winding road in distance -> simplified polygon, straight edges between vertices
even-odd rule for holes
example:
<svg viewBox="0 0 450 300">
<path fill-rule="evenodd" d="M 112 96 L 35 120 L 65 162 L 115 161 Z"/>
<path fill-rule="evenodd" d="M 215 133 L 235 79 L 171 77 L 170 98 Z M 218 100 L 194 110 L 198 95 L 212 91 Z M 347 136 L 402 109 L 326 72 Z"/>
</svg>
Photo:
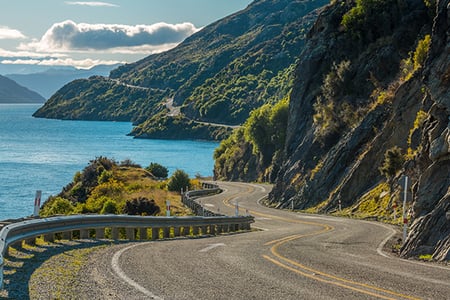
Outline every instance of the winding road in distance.
<svg viewBox="0 0 450 300">
<path fill-rule="evenodd" d="M 213 210 L 233 215 L 235 201 L 239 201 L 242 215 L 247 210 L 256 217 L 253 227 L 260 230 L 241 234 L 232 234 L 209 238 L 185 239 L 126 244 L 106 248 L 98 254 L 100 268 L 91 271 L 91 279 L 107 299 L 403 299 L 450 299 L 450 268 L 440 265 L 419 263 L 392 257 L 380 250 L 383 242 L 395 232 L 391 227 L 378 223 L 315 215 L 308 215 L 273 209 L 261 206 L 258 201 L 269 193 L 271 186 L 265 185 L 223 182 L 219 184 L 224 190 L 222 194 L 200 199 L 203 204 Z"/>
</svg>

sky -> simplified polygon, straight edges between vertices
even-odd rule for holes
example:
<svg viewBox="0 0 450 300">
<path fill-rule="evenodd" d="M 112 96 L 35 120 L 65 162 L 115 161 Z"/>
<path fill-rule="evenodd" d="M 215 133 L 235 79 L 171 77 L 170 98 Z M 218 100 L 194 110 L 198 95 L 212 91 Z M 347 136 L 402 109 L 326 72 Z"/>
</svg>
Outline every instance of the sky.
<svg viewBox="0 0 450 300">
<path fill-rule="evenodd" d="M 1 0 L 0 19 L 0 64 L 17 64 L 51 66 L 72 66 L 86 69 L 99 64 L 111 64 L 133 62 L 149 55 L 170 49 L 206 25 L 245 8 L 253 0 L 127 0 L 93 1 L 31 0 Z"/>
</svg>

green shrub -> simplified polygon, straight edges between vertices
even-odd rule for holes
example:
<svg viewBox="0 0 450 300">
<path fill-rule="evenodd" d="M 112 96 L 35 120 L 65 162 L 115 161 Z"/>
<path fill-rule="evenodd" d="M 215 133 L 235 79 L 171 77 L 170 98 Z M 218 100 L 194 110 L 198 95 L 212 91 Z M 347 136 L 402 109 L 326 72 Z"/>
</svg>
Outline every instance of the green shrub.
<svg viewBox="0 0 450 300">
<path fill-rule="evenodd" d="M 379 168 L 380 172 L 386 177 L 388 181 L 392 180 L 396 175 L 399 170 L 403 167 L 404 159 L 401 148 L 400 148 L 396 146 L 394 147 L 389 149 L 385 152 L 383 165 Z"/>
<path fill-rule="evenodd" d="M 190 182 L 189 175 L 185 172 L 182 170 L 177 169 L 171 176 L 167 185 L 169 191 L 174 191 L 179 192 L 177 191 L 185 190 L 186 187 L 190 188 Z"/>
<path fill-rule="evenodd" d="M 153 199 L 149 200 L 149 199 L 143 197 L 139 197 L 131 200 L 126 201 L 125 205 L 123 209 L 123 213 L 130 215 L 145 215 L 149 216 L 158 214 L 160 212 L 160 208 L 155 202 Z"/>
<path fill-rule="evenodd" d="M 419 41 L 415 51 L 414 54 L 414 69 L 416 70 L 422 67 L 425 62 L 431 43 L 431 37 L 428 33 L 423 39 Z"/>
<path fill-rule="evenodd" d="M 146 169 L 148 171 L 158 178 L 167 178 L 168 176 L 168 169 L 165 167 L 157 163 L 152 162 Z"/>
<path fill-rule="evenodd" d="M 397 9 L 395 2 L 391 0 L 356 0 L 356 5 L 347 12 L 342 18 L 341 23 L 346 31 L 350 33 L 354 37 L 360 39 L 375 39 L 382 36 L 391 30 L 391 20 L 393 17 L 389 14 Z"/>
<path fill-rule="evenodd" d="M 410 79 L 416 70 L 420 69 L 424 65 L 431 43 L 431 35 L 425 35 L 425 37 L 419 41 L 415 50 L 413 54 L 411 52 L 408 58 L 402 60 L 401 64 L 402 80 L 406 81 Z"/>
<path fill-rule="evenodd" d="M 56 215 L 67 215 L 71 214 L 75 212 L 75 208 L 69 200 L 60 197 L 56 197 L 49 200 L 43 207 L 40 213 L 41 216 L 44 217 Z"/>
<path fill-rule="evenodd" d="M 117 202 L 110 199 L 105 202 L 104 203 L 102 208 L 100 212 L 102 214 L 117 214 L 118 211 Z"/>
<path fill-rule="evenodd" d="M 107 170 L 103 170 L 103 171 L 98 178 L 98 184 L 105 183 L 109 181 L 113 176 L 113 174 L 112 172 Z"/>
</svg>

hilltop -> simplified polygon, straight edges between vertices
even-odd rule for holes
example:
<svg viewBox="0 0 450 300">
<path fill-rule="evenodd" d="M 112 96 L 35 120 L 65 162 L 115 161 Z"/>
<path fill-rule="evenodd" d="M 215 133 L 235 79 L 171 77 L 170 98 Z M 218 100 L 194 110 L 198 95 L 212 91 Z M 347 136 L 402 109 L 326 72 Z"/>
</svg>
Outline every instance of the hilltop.
<svg viewBox="0 0 450 300">
<path fill-rule="evenodd" d="M 0 75 L 0 103 L 44 103 L 45 99 L 39 94 L 24 87 L 20 85 L 14 81 L 6 77 Z"/>
</svg>

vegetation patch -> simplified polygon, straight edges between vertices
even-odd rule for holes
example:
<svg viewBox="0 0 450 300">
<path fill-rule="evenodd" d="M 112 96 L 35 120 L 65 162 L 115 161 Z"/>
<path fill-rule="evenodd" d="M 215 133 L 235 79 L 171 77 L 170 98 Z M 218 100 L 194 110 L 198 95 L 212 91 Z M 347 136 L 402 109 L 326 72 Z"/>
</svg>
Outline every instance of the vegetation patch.
<svg viewBox="0 0 450 300">
<path fill-rule="evenodd" d="M 49 197 L 42 207 L 40 214 L 43 217 L 55 215 L 63 215 L 85 213 L 107 213 L 120 214 L 125 213 L 143 215 L 160 215 L 165 213 L 165 200 L 171 200 L 171 207 L 173 215 L 186 215 L 191 212 L 181 204 L 179 183 L 185 188 L 197 186 L 199 182 L 191 179 L 184 171 L 178 170 L 168 179 L 160 180 L 147 170 L 149 168 L 161 175 L 165 175 L 165 168 L 153 162 L 146 170 L 128 160 L 120 163 L 104 157 L 100 157 L 91 161 L 84 170 L 75 174 L 73 181 L 66 186 L 58 195 Z"/>
</svg>

